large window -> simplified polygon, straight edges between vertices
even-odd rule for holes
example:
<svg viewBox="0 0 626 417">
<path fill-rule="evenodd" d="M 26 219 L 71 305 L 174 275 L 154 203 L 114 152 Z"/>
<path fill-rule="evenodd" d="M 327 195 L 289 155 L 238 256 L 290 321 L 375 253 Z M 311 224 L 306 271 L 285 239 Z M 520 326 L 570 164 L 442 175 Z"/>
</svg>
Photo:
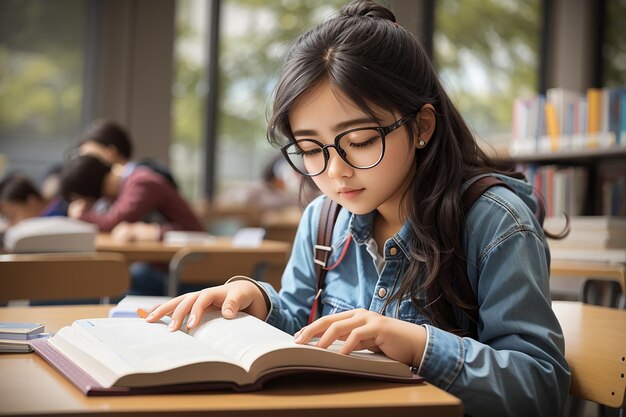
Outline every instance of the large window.
<svg viewBox="0 0 626 417">
<path fill-rule="evenodd" d="M 266 124 L 271 105 L 270 98 L 283 57 L 293 40 L 307 28 L 325 19 L 342 4 L 344 0 L 262 2 L 250 0 L 224 0 L 222 6 L 220 33 L 219 64 L 219 96 L 217 163 L 218 191 L 237 182 L 249 181 L 259 177 L 263 167 L 275 152 L 266 141 Z"/>
<path fill-rule="evenodd" d="M 626 86 L 626 32 L 624 29 L 624 20 L 626 17 L 626 0 L 606 0 L 606 24 L 604 25 L 605 35 L 605 41 L 602 50 L 604 75 L 603 73 L 604 86 L 609 87 L 621 87 Z"/>
<path fill-rule="evenodd" d="M 206 110 L 205 104 L 207 92 L 206 83 L 206 73 L 207 57 L 206 57 L 208 2 L 201 0 L 178 0 L 176 8 L 176 36 L 174 44 L 174 82 L 172 92 L 173 135 L 170 153 L 172 169 L 186 197 L 192 201 L 199 200 L 202 195 L 203 184 L 204 146 Z"/>
<path fill-rule="evenodd" d="M 265 139 L 267 117 L 271 104 L 270 98 L 283 57 L 292 41 L 306 28 L 321 21 L 345 2 L 344 0 L 263 2 L 252 0 L 223 0 L 221 4 L 218 62 L 219 67 L 217 99 L 218 103 L 216 161 L 217 194 L 229 187 L 260 178 L 262 169 L 276 151 L 271 148 Z M 197 0 L 179 0 L 177 25 L 176 60 L 176 78 L 174 91 L 175 125 L 175 142 L 172 154 L 174 170 L 179 177 L 186 178 L 183 186 L 188 196 L 199 196 L 202 184 L 192 178 L 202 178 L 202 166 L 199 160 L 203 155 L 202 147 L 204 99 L 206 90 L 202 67 L 204 58 L 201 53 L 206 42 L 206 23 L 195 20 L 200 16 L 206 19 L 207 13 Z"/>
<path fill-rule="evenodd" d="M 512 1 L 508 0 L 436 0 L 435 8 L 434 61 L 445 87 L 471 128 L 481 137 L 495 145 L 507 145 L 510 139 L 513 103 L 515 97 L 537 93 L 538 79 L 540 24 L 541 9 L 539 0 Z"/>
<path fill-rule="evenodd" d="M 5 154 L 6 171 L 19 170 L 37 178 L 42 174 L 49 165 L 62 160 L 64 151 L 75 142 L 82 125 L 85 91 L 84 87 L 86 38 L 86 10 L 89 2 L 81 0 L 1 0 L 0 5 L 0 156 Z"/>
</svg>

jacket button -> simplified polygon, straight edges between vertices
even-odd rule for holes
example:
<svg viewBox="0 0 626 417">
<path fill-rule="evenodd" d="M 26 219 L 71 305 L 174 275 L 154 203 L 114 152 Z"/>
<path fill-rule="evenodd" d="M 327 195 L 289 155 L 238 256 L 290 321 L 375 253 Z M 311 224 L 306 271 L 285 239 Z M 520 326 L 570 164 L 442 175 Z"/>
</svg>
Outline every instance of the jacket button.
<svg viewBox="0 0 626 417">
<path fill-rule="evenodd" d="M 380 298 L 384 298 L 386 296 L 387 292 L 386 288 L 380 287 L 378 291 L 378 295 Z"/>
<path fill-rule="evenodd" d="M 391 256 L 395 256 L 397 253 L 397 248 L 395 247 L 391 247 L 389 250 L 389 252 Z"/>
</svg>

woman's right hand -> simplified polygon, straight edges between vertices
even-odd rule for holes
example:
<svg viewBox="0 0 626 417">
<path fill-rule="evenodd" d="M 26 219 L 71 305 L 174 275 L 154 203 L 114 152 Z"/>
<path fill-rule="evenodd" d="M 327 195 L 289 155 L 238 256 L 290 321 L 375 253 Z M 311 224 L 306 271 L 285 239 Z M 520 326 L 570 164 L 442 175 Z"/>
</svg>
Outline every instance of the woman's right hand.
<svg viewBox="0 0 626 417">
<path fill-rule="evenodd" d="M 187 323 L 187 328 L 192 329 L 199 324 L 204 313 L 210 311 L 221 310 L 223 316 L 228 319 L 234 318 L 238 311 L 243 311 L 264 321 L 268 313 L 268 307 L 261 289 L 254 283 L 246 279 L 232 281 L 220 286 L 208 288 L 202 290 L 181 295 L 152 309 L 146 318 L 147 322 L 155 322 L 164 316 L 170 315 L 172 319 L 167 329 L 174 331 L 179 329 L 186 315 L 190 314 Z"/>
</svg>

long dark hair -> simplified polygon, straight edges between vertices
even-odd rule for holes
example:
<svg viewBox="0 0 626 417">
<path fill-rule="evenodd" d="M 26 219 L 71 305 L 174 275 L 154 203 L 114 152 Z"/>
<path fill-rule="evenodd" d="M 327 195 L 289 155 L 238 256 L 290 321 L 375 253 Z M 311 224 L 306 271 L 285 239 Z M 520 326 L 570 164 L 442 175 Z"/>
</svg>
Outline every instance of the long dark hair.
<svg viewBox="0 0 626 417">
<path fill-rule="evenodd" d="M 436 326 L 463 335 L 451 306 L 455 305 L 466 311 L 475 307 L 459 296 L 457 280 L 466 279 L 466 259 L 461 238 L 465 217 L 462 209 L 461 190 L 464 181 L 479 174 L 500 171 L 478 146 L 471 131 L 444 90 L 424 49 L 410 32 L 397 25 L 394 14 L 385 7 L 370 1 L 353 1 L 341 9 L 336 17 L 321 24 L 298 38 L 289 52 L 276 88 L 273 114 L 268 126 L 268 139 L 274 146 L 293 139 L 288 119 L 289 113 L 296 100 L 311 87 L 326 81 L 376 120 L 372 105 L 403 115 L 419 110 L 426 104 L 433 105 L 436 115 L 436 127 L 427 147 L 417 150 L 414 170 L 402 206 L 413 232 L 410 262 L 399 289 L 388 301 L 399 300 L 408 294 L 416 306 L 429 316 Z M 416 137 L 417 131 L 415 124 L 406 124 L 410 137 Z M 419 274 L 424 274 L 423 284 L 417 285 Z"/>
</svg>

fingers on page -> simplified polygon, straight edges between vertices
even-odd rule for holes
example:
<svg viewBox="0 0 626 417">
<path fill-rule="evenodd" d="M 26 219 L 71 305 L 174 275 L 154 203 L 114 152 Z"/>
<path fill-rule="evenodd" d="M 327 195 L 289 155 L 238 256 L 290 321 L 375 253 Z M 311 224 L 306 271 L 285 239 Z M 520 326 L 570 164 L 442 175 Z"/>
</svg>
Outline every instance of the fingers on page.
<svg viewBox="0 0 626 417">
<path fill-rule="evenodd" d="M 344 339 L 350 336 L 357 329 L 362 327 L 365 323 L 361 317 L 353 316 L 348 318 L 336 321 L 330 324 L 327 328 L 317 344 L 320 347 L 326 348 L 339 339 Z"/>
</svg>

